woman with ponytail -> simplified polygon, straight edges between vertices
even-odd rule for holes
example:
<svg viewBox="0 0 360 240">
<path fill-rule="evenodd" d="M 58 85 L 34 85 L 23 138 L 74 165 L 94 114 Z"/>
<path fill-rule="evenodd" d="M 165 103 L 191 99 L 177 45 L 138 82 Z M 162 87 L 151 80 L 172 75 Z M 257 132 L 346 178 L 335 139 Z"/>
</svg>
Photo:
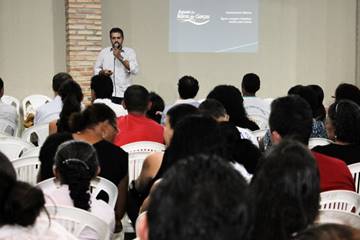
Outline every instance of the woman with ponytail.
<svg viewBox="0 0 360 240">
<path fill-rule="evenodd" d="M 99 164 L 95 148 L 86 142 L 82 141 L 71 140 L 61 144 L 58 148 L 55 157 L 54 171 L 55 177 L 61 185 L 52 190 L 46 191 L 45 193 L 49 198 L 47 203 L 59 205 L 72 206 L 88 211 L 92 213 L 109 224 L 109 227 L 112 233 L 115 225 L 115 220 L 114 209 L 104 201 L 93 198 L 92 199 L 89 191 L 91 179 L 97 176 L 100 171 Z M 85 229 L 81 234 L 81 239 L 98 239 L 96 233 L 91 229 Z"/>
<path fill-rule="evenodd" d="M 43 192 L 39 189 L 32 186 L 28 183 L 17 181 L 15 171 L 11 163 L 7 157 L 0 152 L 0 239 L 37 239 L 41 240 L 50 239 L 75 239 L 75 237 L 65 231 L 66 230 L 54 222 L 49 223 L 49 218 L 43 213 L 45 202 Z"/>
</svg>

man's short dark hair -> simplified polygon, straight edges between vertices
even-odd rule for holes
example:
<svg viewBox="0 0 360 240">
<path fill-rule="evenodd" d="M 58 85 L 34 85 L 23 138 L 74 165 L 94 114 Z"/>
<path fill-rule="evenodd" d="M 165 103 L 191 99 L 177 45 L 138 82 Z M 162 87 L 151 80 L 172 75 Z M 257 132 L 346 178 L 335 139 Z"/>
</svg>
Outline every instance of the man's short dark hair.
<svg viewBox="0 0 360 240">
<path fill-rule="evenodd" d="M 247 73 L 247 74 L 243 76 L 242 83 L 242 88 L 248 93 L 255 94 L 260 88 L 260 80 L 257 74 L 253 73 Z"/>
<path fill-rule="evenodd" d="M 199 109 L 200 113 L 204 114 L 204 115 L 212 117 L 216 119 L 223 117 L 227 114 L 226 110 L 222 103 L 215 99 L 206 99 L 199 105 Z"/>
<path fill-rule="evenodd" d="M 124 101 L 126 108 L 129 112 L 139 112 L 144 113 L 147 111 L 149 100 L 149 94 L 148 90 L 144 87 L 140 85 L 133 85 L 129 87 L 125 90 L 124 97 Z"/>
<path fill-rule="evenodd" d="M 312 111 L 308 103 L 301 97 L 297 95 L 291 95 L 289 96 L 281 97 L 274 100 L 271 105 L 271 111 L 269 119 L 269 124 L 271 132 L 276 130 L 282 138 L 286 137 L 290 137 L 295 139 L 307 145 L 310 136 L 312 131 Z"/>
<path fill-rule="evenodd" d="M 112 34 L 112 33 L 116 33 L 116 32 L 121 34 L 122 38 L 124 38 L 124 34 L 122 29 L 118 27 L 115 27 L 111 29 L 110 32 L 110 38 Z"/>
<path fill-rule="evenodd" d="M 108 76 L 104 75 L 94 75 L 91 79 L 91 89 L 95 92 L 96 98 L 108 98 L 110 99 L 112 97 L 113 87 L 112 79 Z"/>
<path fill-rule="evenodd" d="M 195 239 L 201 240 L 224 239 L 230 240 L 241 239 L 246 239 L 249 227 L 249 209 L 246 203 L 246 197 L 247 185 L 243 177 L 225 160 L 215 156 L 198 155 L 181 160 L 168 171 L 156 189 L 151 195 L 150 205 L 147 213 L 149 226 L 149 240 L 166 240 L 170 239 L 174 240 Z"/>
<path fill-rule="evenodd" d="M 4 86 L 4 83 L 2 79 L 0 77 L 0 90 L 2 90 Z"/>
<path fill-rule="evenodd" d="M 190 115 L 194 115 L 198 113 L 198 108 L 195 107 L 195 106 L 188 104 L 178 104 L 171 108 L 170 108 L 166 114 L 168 117 L 171 128 L 174 129 L 177 125 L 178 121 L 179 122 L 186 117 Z"/>
<path fill-rule="evenodd" d="M 199 85 L 198 82 L 194 77 L 185 75 L 187 76 L 185 76 L 181 77 L 178 82 L 178 92 L 180 96 L 181 99 L 185 99 L 194 98 L 196 95 L 199 89 Z"/>
<path fill-rule="evenodd" d="M 65 72 L 58 72 L 60 73 L 55 74 L 52 81 L 52 87 L 54 92 L 58 92 L 60 87 L 65 81 L 69 80 L 73 80 L 72 76 L 69 74 Z"/>
<path fill-rule="evenodd" d="M 347 99 L 353 101 L 360 106 L 360 89 L 356 86 L 352 84 L 344 83 L 341 84 L 337 86 L 335 93 L 335 101 L 339 101 L 343 99 Z"/>
</svg>

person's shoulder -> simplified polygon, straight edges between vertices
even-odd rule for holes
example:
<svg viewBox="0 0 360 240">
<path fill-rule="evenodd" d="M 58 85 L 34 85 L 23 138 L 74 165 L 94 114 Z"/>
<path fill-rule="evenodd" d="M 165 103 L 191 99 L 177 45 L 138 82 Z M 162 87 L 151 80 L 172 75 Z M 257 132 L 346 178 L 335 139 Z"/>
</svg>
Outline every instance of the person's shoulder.
<svg viewBox="0 0 360 240">
<path fill-rule="evenodd" d="M 133 48 L 127 47 L 123 47 L 123 50 L 127 53 L 135 53 L 135 50 Z"/>
<path fill-rule="evenodd" d="M 120 147 L 108 141 L 104 140 L 101 141 L 94 144 L 95 149 L 96 148 L 102 148 L 107 151 L 108 154 L 121 155 L 127 156 L 129 154 Z"/>
</svg>

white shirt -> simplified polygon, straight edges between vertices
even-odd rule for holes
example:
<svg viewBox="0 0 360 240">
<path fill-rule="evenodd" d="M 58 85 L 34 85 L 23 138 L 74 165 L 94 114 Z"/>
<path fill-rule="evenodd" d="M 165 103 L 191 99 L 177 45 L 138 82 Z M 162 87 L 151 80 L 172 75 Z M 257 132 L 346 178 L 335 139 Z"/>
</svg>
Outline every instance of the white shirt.
<svg viewBox="0 0 360 240">
<path fill-rule="evenodd" d="M 44 193 L 46 197 L 46 204 L 53 205 L 57 205 L 74 206 L 73 201 L 70 196 L 69 186 L 64 184 L 59 186 L 57 185 L 53 188 L 48 188 L 52 190 L 45 191 L 45 189 Z M 115 224 L 115 212 L 113 208 L 104 201 L 93 198 L 91 198 L 91 205 L 90 212 L 107 223 L 109 224 L 110 232 L 114 232 Z M 98 239 L 96 232 L 91 229 L 86 228 L 80 235 L 80 239 Z"/>
<path fill-rule="evenodd" d="M 113 79 L 114 87 L 113 96 L 122 98 L 127 87 L 132 84 L 132 75 L 137 74 L 139 70 L 139 66 L 136 58 L 136 54 L 134 50 L 130 48 L 124 47 L 123 46 L 121 54 L 125 61 L 126 60 L 129 61 L 130 70 L 128 71 L 122 63 L 118 59 L 114 57 L 111 46 L 106 48 L 102 49 L 97 58 L 94 68 L 94 73 L 98 75 L 101 70 L 110 70 L 114 73 L 111 75 L 112 81 Z"/>
<path fill-rule="evenodd" d="M 259 144 L 256 137 L 252 132 L 252 131 L 246 128 L 237 127 L 238 130 L 240 134 L 240 138 L 242 139 L 246 139 L 250 140 L 253 144 L 259 148 Z"/>
<path fill-rule="evenodd" d="M 59 115 L 62 109 L 63 104 L 60 96 L 57 95 L 53 100 L 45 104 L 44 104 L 37 108 L 35 115 L 34 121 L 34 125 L 38 125 L 48 123 L 55 120 L 59 118 Z"/>
<path fill-rule="evenodd" d="M 101 99 L 97 98 L 99 99 L 95 99 L 93 103 L 102 103 L 106 105 L 112 109 L 115 113 L 117 118 L 118 117 L 123 116 L 128 114 L 127 110 L 124 109 L 122 105 L 113 103 L 110 99 Z"/>
<path fill-rule="evenodd" d="M 200 105 L 199 101 L 195 100 L 197 99 L 190 98 L 188 99 L 180 99 L 176 100 L 174 104 L 166 106 L 162 114 L 161 123 L 163 125 L 165 124 L 165 120 L 168 110 L 177 105 L 182 104 L 188 104 L 197 107 Z"/>
</svg>

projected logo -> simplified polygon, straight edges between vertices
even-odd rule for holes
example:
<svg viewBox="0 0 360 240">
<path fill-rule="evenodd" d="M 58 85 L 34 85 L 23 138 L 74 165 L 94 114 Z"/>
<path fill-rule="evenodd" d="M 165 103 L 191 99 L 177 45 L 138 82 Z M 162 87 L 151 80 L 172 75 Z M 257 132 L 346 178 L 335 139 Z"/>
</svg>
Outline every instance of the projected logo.
<svg viewBox="0 0 360 240">
<path fill-rule="evenodd" d="M 210 22 L 210 15 L 203 15 L 191 10 L 178 10 L 177 15 L 177 21 L 185 23 L 186 22 L 199 26 L 202 25 L 204 25 Z"/>
</svg>

